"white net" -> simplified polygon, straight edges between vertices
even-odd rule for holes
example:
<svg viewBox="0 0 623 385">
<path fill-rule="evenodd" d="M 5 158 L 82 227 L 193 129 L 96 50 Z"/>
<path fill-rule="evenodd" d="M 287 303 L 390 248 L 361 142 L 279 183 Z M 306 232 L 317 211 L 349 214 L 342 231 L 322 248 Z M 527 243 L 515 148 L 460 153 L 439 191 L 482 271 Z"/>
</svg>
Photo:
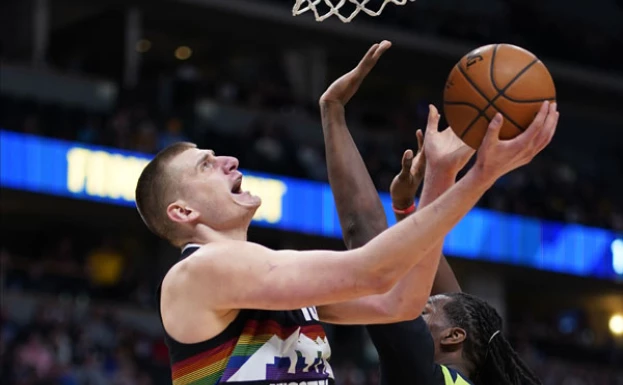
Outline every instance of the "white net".
<svg viewBox="0 0 623 385">
<path fill-rule="evenodd" d="M 338 17 L 342 22 L 347 23 L 351 21 L 362 11 L 372 17 L 379 16 L 382 12 L 388 3 L 392 3 L 396 5 L 404 5 L 409 1 L 413 2 L 414 0 L 383 0 L 377 11 L 375 11 L 366 7 L 371 0 L 295 0 L 295 4 L 292 11 L 295 17 L 309 11 L 313 11 L 316 21 L 320 22 L 332 16 Z M 345 11 L 346 8 L 351 9 L 350 11 Z M 350 12 L 349 16 L 345 13 Z M 349 7 L 344 7 L 348 5 Z"/>
</svg>

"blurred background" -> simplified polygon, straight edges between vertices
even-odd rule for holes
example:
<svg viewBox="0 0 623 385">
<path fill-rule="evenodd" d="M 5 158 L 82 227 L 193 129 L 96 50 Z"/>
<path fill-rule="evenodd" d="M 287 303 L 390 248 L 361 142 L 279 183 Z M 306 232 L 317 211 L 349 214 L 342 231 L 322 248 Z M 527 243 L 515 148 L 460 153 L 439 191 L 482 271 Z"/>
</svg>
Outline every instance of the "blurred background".
<svg viewBox="0 0 623 385">
<path fill-rule="evenodd" d="M 9 0 L 2 2 L 0 88 L 1 276 L 0 384 L 151 385 L 170 383 L 167 352 L 155 311 L 154 288 L 179 253 L 147 232 L 132 204 L 136 178 L 151 155 L 172 142 L 186 140 L 238 157 L 247 176 L 244 187 L 262 196 L 264 203 L 254 220 L 249 239 L 274 248 L 344 248 L 328 184 L 317 101 L 327 84 L 354 66 L 372 42 L 387 38 L 395 43 L 347 108 L 348 121 L 391 219 L 387 190 L 405 149 L 416 146 L 415 129 L 424 127 L 429 102 L 440 106 L 445 78 L 458 59 L 473 48 L 489 43 L 514 43 L 535 52 L 549 67 L 556 82 L 561 121 L 552 145 L 531 164 L 500 180 L 447 239 L 444 249 L 465 290 L 488 299 L 505 318 L 507 335 L 546 385 L 623 385 L 623 105 L 623 1 L 595 0 L 589 5 L 561 0 L 420 0 L 402 7 L 390 5 L 379 19 L 361 15 L 351 25 L 330 20 L 316 24 L 311 14 L 292 17 L 293 0 L 91 0 Z M 377 356 L 362 327 L 327 327 L 333 346 L 332 364 L 340 385 L 377 385 Z"/>
</svg>

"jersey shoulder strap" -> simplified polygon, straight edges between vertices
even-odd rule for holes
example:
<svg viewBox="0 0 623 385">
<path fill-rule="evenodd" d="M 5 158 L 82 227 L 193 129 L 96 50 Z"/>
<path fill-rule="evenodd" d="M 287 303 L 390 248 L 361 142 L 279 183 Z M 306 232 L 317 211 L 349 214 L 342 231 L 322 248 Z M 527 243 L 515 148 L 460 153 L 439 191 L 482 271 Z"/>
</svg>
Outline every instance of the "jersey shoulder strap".
<svg viewBox="0 0 623 385">
<path fill-rule="evenodd" d="M 457 371 L 447 367 L 443 365 L 439 365 L 441 368 L 444 380 L 444 385 L 473 385 L 473 383 L 464 377 Z"/>
</svg>

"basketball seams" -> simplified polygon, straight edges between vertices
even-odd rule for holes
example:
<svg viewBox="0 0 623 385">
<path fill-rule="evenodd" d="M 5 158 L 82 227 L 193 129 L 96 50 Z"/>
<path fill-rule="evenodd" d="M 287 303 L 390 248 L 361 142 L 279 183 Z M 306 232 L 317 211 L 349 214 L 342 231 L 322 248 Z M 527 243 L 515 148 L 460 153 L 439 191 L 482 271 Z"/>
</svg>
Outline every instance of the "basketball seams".
<svg viewBox="0 0 623 385">
<path fill-rule="evenodd" d="M 478 109 L 478 115 L 473 119 L 462 133 L 461 132 L 460 138 L 464 138 L 464 137 L 478 121 L 481 117 L 483 117 L 488 121 L 486 122 L 491 123 L 491 119 L 484 113 L 487 109 L 483 110 Z"/>
<path fill-rule="evenodd" d="M 525 104 L 531 103 L 535 103 L 547 101 L 552 101 L 556 100 L 556 95 L 548 97 L 549 98 L 529 99 L 525 99 L 521 100 L 513 98 L 509 96 L 504 91 L 504 95 L 503 95 L 505 99 L 514 103 Z M 535 63 L 533 64 L 542 63 L 539 59 L 535 59 Z M 510 83 L 512 84 L 517 79 L 515 79 Z"/>
<path fill-rule="evenodd" d="M 490 120 L 487 116 L 483 114 L 483 110 L 477 106 L 473 104 L 465 102 L 454 102 L 457 103 L 461 103 L 465 105 L 468 105 L 476 110 L 478 113 L 474 119 L 470 122 L 459 136 L 461 139 L 469 132 L 473 125 L 477 122 L 479 118 L 484 116 L 487 121 L 490 122 Z M 459 73 L 471 84 L 471 79 L 469 79 L 463 71 L 459 63 L 455 66 L 459 69 Z M 478 88 L 474 87 L 477 92 L 481 94 L 486 102 L 489 103 L 488 99 Z"/>
<path fill-rule="evenodd" d="M 498 93 L 498 97 L 502 91 L 497 85 L 494 74 L 495 62 L 495 60 L 499 44 L 496 44 L 493 49 L 491 60 L 489 68 L 490 78 L 492 84 L 494 88 Z"/>
<path fill-rule="evenodd" d="M 459 66 L 462 74 L 468 81 L 485 99 L 488 103 L 480 113 L 470 124 L 464 131 L 461 137 L 465 135 L 477 121 L 480 116 L 485 117 L 490 123 L 490 119 L 485 115 L 485 111 L 492 106 L 496 109 L 508 120 L 521 131 L 526 131 L 523 127 L 518 124 L 501 109 L 494 104 L 501 96 L 511 101 L 514 101 L 512 99 L 506 96 L 505 91 L 509 88 L 525 73 L 534 65 L 541 62 L 536 58 L 515 75 L 504 88 L 499 89 L 495 83 L 494 68 L 495 53 L 496 54 L 498 45 L 496 45 L 493 50 L 491 63 L 490 66 L 490 81 L 498 93 L 491 101 L 478 88 L 467 75 Z M 543 101 L 547 99 L 537 100 L 538 101 Z"/>
<path fill-rule="evenodd" d="M 516 81 L 532 67 L 540 61 L 536 58 L 515 75 L 503 89 L 499 90 L 498 95 L 491 100 L 489 104 L 485 109 L 485 110 L 490 106 L 492 106 L 502 113 L 502 110 L 495 105 L 495 101 L 502 97 L 506 98 L 506 99 L 510 100 L 505 93 Z M 523 132 L 528 128 L 524 128 L 515 122 L 511 120 L 511 124 L 512 123 L 519 128 Z M 493 73 L 491 73 L 492 77 L 491 79 L 492 83 L 494 82 Z"/>
<path fill-rule="evenodd" d="M 499 112 L 510 124 L 504 126 L 502 131 L 508 135 L 515 136 L 529 128 L 532 113 L 527 115 L 526 107 L 532 112 L 536 104 L 556 100 L 556 92 L 542 76 L 543 64 L 534 54 L 520 49 L 518 53 L 514 49 L 504 50 L 508 46 L 512 48 L 515 46 L 503 44 L 493 44 L 477 49 L 463 57 L 456 65 L 458 71 L 452 70 L 450 77 L 459 76 L 455 72 L 461 73 L 463 79 L 459 80 L 461 88 L 447 93 L 444 97 L 452 97 L 457 102 L 444 102 L 449 114 L 457 119 L 457 123 L 464 128 L 462 132 L 455 131 L 459 137 L 475 145 L 486 126 L 485 122 L 492 122 L 491 113 Z M 531 94 L 538 98 L 518 100 L 513 97 L 523 98 Z M 500 53 L 501 68 L 497 68 L 497 53 Z M 482 63 L 471 68 L 472 64 L 489 60 L 488 64 Z M 502 85 L 496 83 L 498 75 L 503 80 Z M 551 92 L 552 97 L 539 97 Z M 475 130 L 477 136 L 468 135 Z M 477 94 L 484 99 L 484 103 L 476 96 Z M 469 116 L 473 117 L 471 121 L 465 121 Z M 510 92 L 514 96 L 507 96 L 506 92 Z M 477 79 L 472 79 L 470 75 L 474 75 Z M 489 75 L 489 82 L 487 85 L 487 75 Z M 477 111 L 476 115 L 469 110 Z M 517 66 L 524 63 L 523 68 Z M 481 109 L 482 103 L 486 105 Z M 469 101 L 459 102 L 465 99 Z M 452 109 L 452 105 L 458 106 Z M 485 120 L 479 121 L 481 117 Z"/>
<path fill-rule="evenodd" d="M 470 107 L 477 111 L 479 113 L 478 114 L 475 118 L 464 130 L 459 136 L 461 138 L 465 137 L 464 136 L 466 132 L 467 133 L 473 124 L 475 124 L 481 116 L 481 109 L 477 106 L 474 104 L 467 102 L 445 102 L 444 100 L 444 105 L 457 106 L 465 106 Z M 481 117 L 483 117 L 490 123 L 491 120 L 485 115 Z"/>
<path fill-rule="evenodd" d="M 537 58 L 531 62 L 514 76 L 506 86 L 501 90 L 500 91 L 500 95 L 505 96 L 505 92 L 515 82 L 526 72 L 533 66 L 537 63 L 539 62 Z M 493 83 L 493 78 L 492 81 Z"/>
<path fill-rule="evenodd" d="M 538 99 L 526 100 L 518 100 L 508 96 L 505 93 L 503 96 L 505 99 L 515 103 L 524 104 L 535 103 L 549 101 L 555 101 L 557 97 L 542 98 Z"/>
<path fill-rule="evenodd" d="M 491 123 L 491 119 L 489 119 L 486 115 L 482 114 L 478 114 L 472 122 L 470 122 L 469 129 L 465 129 L 460 135 L 459 137 L 463 140 L 464 140 L 474 126 L 482 119 L 483 119 L 487 122 L 487 126 Z M 485 130 L 486 132 L 486 127 Z"/>
<path fill-rule="evenodd" d="M 458 69 L 468 82 L 474 90 L 478 93 L 489 103 L 485 109 L 492 105 L 490 100 L 486 96 L 465 72 L 463 68 L 459 65 L 457 65 Z M 519 130 L 524 131 L 524 129 L 519 125 L 503 111 L 494 106 L 502 115 L 505 119 L 515 125 Z M 485 116 L 483 110 L 481 110 L 482 116 Z M 468 131 L 467 128 L 463 134 Z"/>
<path fill-rule="evenodd" d="M 460 138 L 463 139 L 469 132 L 474 125 L 482 118 L 484 118 L 490 125 L 491 121 L 485 114 L 481 113 L 479 113 L 472 121 L 465 130 L 461 133 Z"/>
</svg>

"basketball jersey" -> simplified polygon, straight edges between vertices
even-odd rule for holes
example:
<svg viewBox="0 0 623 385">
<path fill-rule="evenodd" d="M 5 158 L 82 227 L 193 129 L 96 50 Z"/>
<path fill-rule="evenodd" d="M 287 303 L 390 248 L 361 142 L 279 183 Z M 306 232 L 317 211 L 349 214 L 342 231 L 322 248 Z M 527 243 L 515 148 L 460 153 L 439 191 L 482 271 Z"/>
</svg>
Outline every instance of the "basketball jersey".
<svg viewBox="0 0 623 385">
<path fill-rule="evenodd" d="M 332 370 L 328 362 L 331 351 L 325 332 L 319 321 L 316 310 L 312 307 L 292 311 L 242 310 L 226 329 L 215 337 L 200 343 L 184 344 L 176 341 L 165 332 L 165 342 L 169 350 L 173 385 L 202 385 L 225 384 L 250 385 L 334 385 L 334 378 Z M 198 246 L 193 245 L 186 247 L 182 253 L 182 259 L 196 251 Z M 159 315 L 161 285 L 157 293 Z"/>
<path fill-rule="evenodd" d="M 473 385 L 473 383 L 459 372 L 443 365 L 437 365 L 441 370 L 443 377 L 443 381 L 444 381 L 443 385 Z"/>
</svg>

